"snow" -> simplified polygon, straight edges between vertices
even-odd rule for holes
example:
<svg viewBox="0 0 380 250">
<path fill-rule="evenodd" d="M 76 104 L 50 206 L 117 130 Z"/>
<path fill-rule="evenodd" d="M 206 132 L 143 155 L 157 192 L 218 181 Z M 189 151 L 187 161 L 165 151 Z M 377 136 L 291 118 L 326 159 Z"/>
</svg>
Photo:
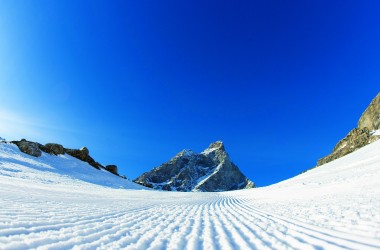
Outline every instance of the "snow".
<svg viewBox="0 0 380 250">
<path fill-rule="evenodd" d="M 217 173 L 222 165 L 222 163 L 215 167 L 210 169 L 209 173 L 206 174 L 197 179 L 195 183 L 199 183 L 191 190 L 197 192 L 201 190 L 197 189 L 202 185 L 211 177 Z"/>
<path fill-rule="evenodd" d="M 0 249 L 122 249 L 309 249 L 380 249 L 380 141 L 377 141 L 344 157 L 319 167 L 293 178 L 268 187 L 219 193 L 195 192 L 191 193 L 151 191 L 107 172 L 94 169 L 87 164 L 69 156 L 52 156 L 45 154 L 38 158 L 23 154 L 13 145 L 0 143 Z"/>
<path fill-rule="evenodd" d="M 186 156 L 190 157 L 196 154 L 195 152 L 190 149 L 185 149 L 183 150 L 177 155 L 182 156 Z"/>
<path fill-rule="evenodd" d="M 205 150 L 200 153 L 202 154 L 207 155 L 217 150 L 217 148 L 209 148 L 205 149 Z"/>
<path fill-rule="evenodd" d="M 372 132 L 371 133 L 371 134 L 376 136 L 380 136 L 380 130 L 376 130 Z"/>
</svg>

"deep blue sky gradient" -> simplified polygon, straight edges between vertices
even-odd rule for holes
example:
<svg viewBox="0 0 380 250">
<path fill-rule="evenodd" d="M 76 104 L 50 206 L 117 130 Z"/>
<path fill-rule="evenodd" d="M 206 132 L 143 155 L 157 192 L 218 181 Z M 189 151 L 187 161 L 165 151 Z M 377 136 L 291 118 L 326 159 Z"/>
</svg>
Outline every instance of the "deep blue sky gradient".
<svg viewBox="0 0 380 250">
<path fill-rule="evenodd" d="M 223 140 L 232 159 L 246 175 L 260 186 L 268 185 L 291 177 L 315 165 L 317 159 L 329 153 L 337 141 L 355 127 L 361 113 L 380 89 L 380 1 L 125 1 L 4 1 L 0 1 L 0 136 L 10 139 L 25 138 L 42 142 L 58 142 L 67 147 L 79 148 L 84 145 L 88 147 L 92 156 L 103 164 L 118 164 L 121 173 L 133 178 L 168 160 L 185 147 L 201 153 L 212 141 Z"/>
</svg>

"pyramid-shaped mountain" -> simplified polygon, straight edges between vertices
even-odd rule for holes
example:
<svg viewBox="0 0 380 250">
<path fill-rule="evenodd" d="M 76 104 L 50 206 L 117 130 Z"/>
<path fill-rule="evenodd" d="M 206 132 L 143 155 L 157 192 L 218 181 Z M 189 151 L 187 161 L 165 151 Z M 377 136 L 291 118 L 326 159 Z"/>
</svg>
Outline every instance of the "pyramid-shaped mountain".
<svg viewBox="0 0 380 250">
<path fill-rule="evenodd" d="M 203 191 L 207 192 L 224 191 L 243 189 L 255 187 L 254 183 L 248 179 L 230 159 L 222 141 L 218 141 L 213 143 L 199 155 L 191 150 L 183 150 L 175 156 L 169 161 L 157 167 L 150 171 L 143 174 L 133 181 L 139 184 L 159 190 L 178 191 L 182 191 L 186 192 L 193 191 Z"/>
</svg>

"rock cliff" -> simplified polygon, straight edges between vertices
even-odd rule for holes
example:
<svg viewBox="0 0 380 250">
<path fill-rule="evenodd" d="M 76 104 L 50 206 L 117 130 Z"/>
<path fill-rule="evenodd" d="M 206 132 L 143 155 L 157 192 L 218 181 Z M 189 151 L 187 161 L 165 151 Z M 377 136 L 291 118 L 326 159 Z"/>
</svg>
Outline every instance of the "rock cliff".
<svg viewBox="0 0 380 250">
<path fill-rule="evenodd" d="M 380 128 L 380 93 L 377 94 L 377 95 L 372 101 L 360 118 L 358 123 L 358 127 L 363 129 L 368 127 L 369 131 L 372 131 L 379 130 Z"/>
<path fill-rule="evenodd" d="M 358 123 L 358 127 L 350 131 L 346 137 L 339 141 L 337 145 L 334 148 L 331 154 L 318 160 L 317 165 L 318 166 L 322 165 L 331 161 L 337 159 L 354 151 L 362 147 L 379 139 L 380 137 L 380 94 L 379 92 L 361 116 Z"/>
</svg>

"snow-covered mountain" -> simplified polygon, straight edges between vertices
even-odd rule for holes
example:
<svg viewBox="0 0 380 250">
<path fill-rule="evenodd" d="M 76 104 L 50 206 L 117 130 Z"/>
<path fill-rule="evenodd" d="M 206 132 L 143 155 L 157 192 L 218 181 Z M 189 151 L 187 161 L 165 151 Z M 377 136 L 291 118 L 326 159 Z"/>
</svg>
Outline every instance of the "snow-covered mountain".
<svg viewBox="0 0 380 250">
<path fill-rule="evenodd" d="M 218 141 L 213 143 L 199 155 L 191 150 L 184 150 L 179 153 L 169 161 L 150 171 L 143 174 L 134 181 L 139 184 L 159 190 L 178 191 L 226 191 L 250 188 L 254 187 L 254 183 L 242 174 L 239 169 L 230 159 L 222 142 Z"/>
<path fill-rule="evenodd" d="M 66 154 L 55 156 L 43 152 L 39 158 L 22 153 L 14 144 L 0 143 L 0 249 L 194 249 L 380 249 L 380 141 L 377 141 L 350 154 L 293 178 L 268 187 L 225 192 L 168 192 L 145 190 L 140 186 L 101 169 L 97 170 L 86 163 Z"/>
</svg>

